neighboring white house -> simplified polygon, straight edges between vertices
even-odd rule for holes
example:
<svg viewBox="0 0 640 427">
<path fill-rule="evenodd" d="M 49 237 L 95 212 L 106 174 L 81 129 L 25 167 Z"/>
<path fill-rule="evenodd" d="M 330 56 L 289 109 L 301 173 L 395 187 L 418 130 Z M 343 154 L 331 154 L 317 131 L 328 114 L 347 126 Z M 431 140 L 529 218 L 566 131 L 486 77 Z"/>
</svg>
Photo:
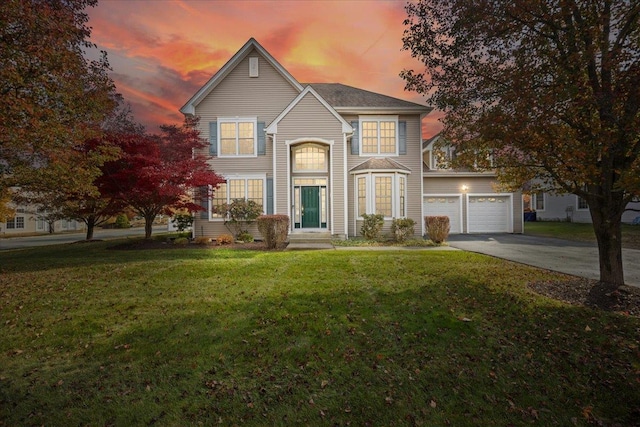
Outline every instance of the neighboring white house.
<svg viewBox="0 0 640 427">
<path fill-rule="evenodd" d="M 569 194 L 557 195 L 545 192 L 540 192 L 525 196 L 525 200 L 524 207 L 525 211 L 535 211 L 536 215 L 536 220 L 547 221 L 566 221 L 580 223 L 591 223 L 592 221 L 588 206 L 585 200 L 573 194 Z M 633 223 L 636 218 L 640 217 L 640 199 L 628 204 L 627 208 L 637 210 L 635 211 L 628 210 L 622 216 L 622 223 Z"/>
<path fill-rule="evenodd" d="M 45 220 L 45 216 L 33 206 L 19 205 L 14 207 L 15 213 L 14 217 L 9 219 L 5 222 L 0 222 L 0 235 L 14 235 L 38 233 L 47 233 L 51 231 L 55 232 L 72 231 L 78 231 L 86 229 L 84 224 L 75 220 L 58 220 L 53 223 L 53 230 L 50 229 L 49 223 Z"/>
<path fill-rule="evenodd" d="M 252 37 L 181 109 L 182 114 L 200 117 L 200 134 L 209 141 L 208 149 L 199 153 L 207 156 L 211 168 L 227 179 L 210 199 L 199 201 L 206 210 L 198 215 L 193 226 L 195 236 L 215 237 L 228 232 L 214 207 L 237 198 L 253 200 L 262 205 L 265 213 L 285 214 L 291 218 L 290 233 L 321 232 L 340 238 L 358 236 L 364 213 L 382 213 L 387 231 L 394 218 L 412 218 L 416 223 L 416 232 L 424 235 L 424 216 L 429 215 L 449 215 L 454 233 L 490 232 L 523 232 L 521 193 L 501 193 L 496 190 L 495 175 L 490 173 L 473 173 L 439 169 L 431 161 L 429 143 L 422 142 L 422 120 L 431 111 L 430 107 L 337 83 L 300 83 Z"/>
</svg>

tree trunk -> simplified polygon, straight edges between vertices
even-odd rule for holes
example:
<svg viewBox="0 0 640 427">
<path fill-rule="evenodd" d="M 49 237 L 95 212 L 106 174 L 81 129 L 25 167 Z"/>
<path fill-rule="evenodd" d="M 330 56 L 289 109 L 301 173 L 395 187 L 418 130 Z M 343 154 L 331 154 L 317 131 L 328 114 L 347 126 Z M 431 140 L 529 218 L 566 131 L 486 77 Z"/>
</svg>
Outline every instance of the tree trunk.
<svg viewBox="0 0 640 427">
<path fill-rule="evenodd" d="M 86 222 L 87 229 L 86 232 L 86 240 L 92 240 L 94 235 L 95 224 L 95 220 L 91 218 L 89 218 Z"/>
<path fill-rule="evenodd" d="M 624 284 L 624 279 L 622 255 L 621 228 L 621 215 L 607 215 L 603 214 L 603 209 L 598 209 L 600 206 L 594 206 L 591 210 L 592 221 L 595 234 L 597 239 L 599 254 L 600 282 L 611 288 L 616 288 Z"/>
<path fill-rule="evenodd" d="M 153 222 L 155 218 L 155 214 L 154 216 L 148 215 L 149 216 L 145 216 L 145 239 L 150 239 L 152 234 L 152 230 Z"/>
</svg>

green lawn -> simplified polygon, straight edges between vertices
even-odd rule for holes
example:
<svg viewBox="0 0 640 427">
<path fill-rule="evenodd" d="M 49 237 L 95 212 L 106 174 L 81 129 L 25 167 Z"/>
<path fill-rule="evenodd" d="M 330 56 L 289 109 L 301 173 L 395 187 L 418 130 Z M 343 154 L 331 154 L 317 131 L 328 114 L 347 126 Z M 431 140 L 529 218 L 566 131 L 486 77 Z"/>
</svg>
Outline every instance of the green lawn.
<svg viewBox="0 0 640 427">
<path fill-rule="evenodd" d="M 568 305 L 532 294 L 525 285 L 528 281 L 568 279 L 564 276 L 470 253 L 438 250 L 273 252 L 191 249 L 127 251 L 106 250 L 113 243 L 99 242 L 0 253 L 0 425 L 242 425 L 442 425 L 465 426 L 492 425 L 638 425 L 640 418 L 640 359 L 638 341 L 640 319 Z"/>
<path fill-rule="evenodd" d="M 592 224 L 561 222 L 524 222 L 525 234 L 549 237 L 588 242 L 596 242 Z M 622 242 L 623 248 L 634 249 L 640 249 L 640 226 L 634 225 L 622 224 Z"/>
</svg>

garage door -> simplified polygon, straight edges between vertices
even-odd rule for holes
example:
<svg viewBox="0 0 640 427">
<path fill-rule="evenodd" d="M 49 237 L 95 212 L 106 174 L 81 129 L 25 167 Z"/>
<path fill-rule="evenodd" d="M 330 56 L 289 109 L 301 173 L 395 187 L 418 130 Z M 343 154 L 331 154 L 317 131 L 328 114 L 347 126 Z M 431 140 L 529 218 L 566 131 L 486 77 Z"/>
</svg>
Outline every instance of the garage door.
<svg viewBox="0 0 640 427">
<path fill-rule="evenodd" d="M 470 233 L 477 232 L 481 232 L 485 233 L 490 232 L 512 232 L 510 197 L 506 196 L 468 196 L 468 230 Z"/>
<path fill-rule="evenodd" d="M 450 233 L 461 233 L 461 197 L 457 196 L 437 196 L 429 195 L 424 197 L 423 211 L 425 216 L 448 216 L 450 221 Z"/>
</svg>

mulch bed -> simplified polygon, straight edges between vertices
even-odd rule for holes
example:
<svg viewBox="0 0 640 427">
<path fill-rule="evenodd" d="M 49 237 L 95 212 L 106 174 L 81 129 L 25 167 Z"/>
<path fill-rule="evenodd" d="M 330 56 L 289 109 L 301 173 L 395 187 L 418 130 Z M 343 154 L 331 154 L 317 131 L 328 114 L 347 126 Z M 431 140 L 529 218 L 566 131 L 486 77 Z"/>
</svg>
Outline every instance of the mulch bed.
<svg viewBox="0 0 640 427">
<path fill-rule="evenodd" d="M 550 281 L 533 282 L 528 284 L 528 287 L 536 293 L 558 300 L 572 304 L 592 307 L 601 309 L 607 311 L 617 312 L 636 317 L 640 317 L 640 288 L 629 286 L 624 286 L 614 289 L 598 281 L 577 277 L 566 282 Z"/>
</svg>

